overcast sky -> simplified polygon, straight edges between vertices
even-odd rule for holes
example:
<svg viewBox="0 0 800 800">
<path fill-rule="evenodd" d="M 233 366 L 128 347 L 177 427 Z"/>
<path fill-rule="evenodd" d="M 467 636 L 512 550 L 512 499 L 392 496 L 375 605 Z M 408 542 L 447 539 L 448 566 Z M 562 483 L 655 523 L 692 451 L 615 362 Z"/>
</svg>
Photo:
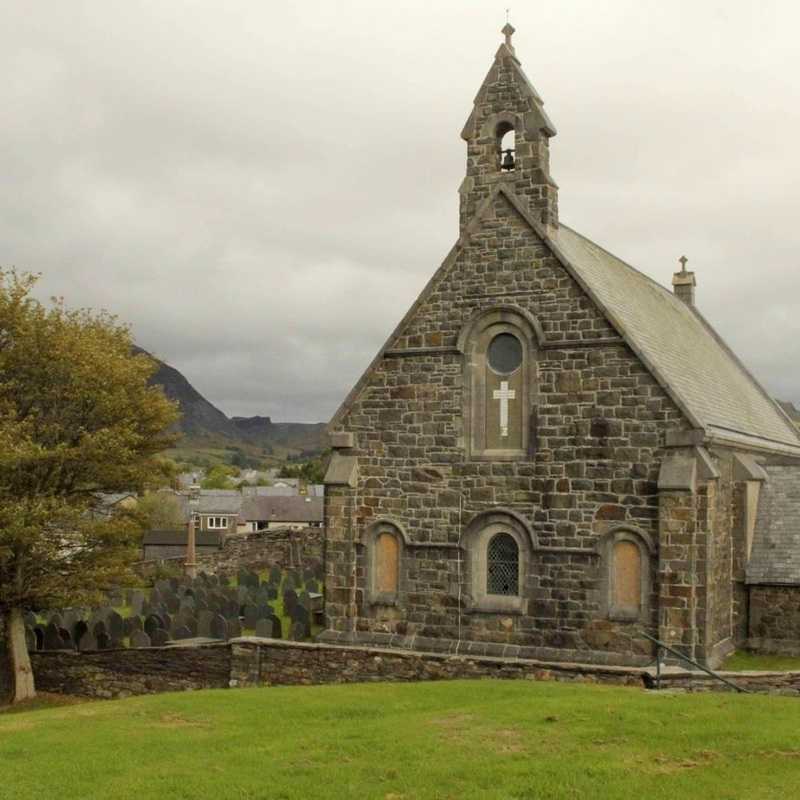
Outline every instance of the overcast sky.
<svg viewBox="0 0 800 800">
<path fill-rule="evenodd" d="M 275 421 L 326 421 L 456 240 L 458 195 L 467 149 L 459 134 L 501 38 L 507 2 L 456 0 L 253 2 L 0 0 L 0 264 L 42 273 L 40 295 L 63 295 L 69 305 L 107 308 L 132 325 L 137 342 L 183 372 L 202 394 L 230 415 L 271 415 Z M 517 54 L 560 134 L 551 141 L 551 172 L 559 184 L 561 219 L 666 285 L 684 252 L 698 277 L 698 306 L 773 394 L 800 402 L 800 47 L 800 5 L 789 0 L 560 0 L 556 3 L 524 1 L 511 6 Z"/>
</svg>

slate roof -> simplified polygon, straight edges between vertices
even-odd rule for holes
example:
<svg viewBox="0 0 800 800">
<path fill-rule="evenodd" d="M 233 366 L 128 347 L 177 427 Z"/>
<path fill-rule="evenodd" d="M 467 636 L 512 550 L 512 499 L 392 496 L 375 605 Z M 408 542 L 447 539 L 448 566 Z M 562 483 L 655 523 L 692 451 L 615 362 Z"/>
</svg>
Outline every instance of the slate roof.
<svg viewBox="0 0 800 800">
<path fill-rule="evenodd" d="M 242 517 L 247 521 L 286 522 L 322 522 L 323 516 L 323 498 L 319 497 L 291 496 L 251 496 L 245 498 L 242 508 Z"/>
<path fill-rule="evenodd" d="M 552 239 L 624 336 L 655 370 L 696 422 L 711 433 L 739 433 L 774 442 L 800 447 L 800 435 L 771 397 L 766 393 L 696 309 L 692 309 L 670 291 L 581 235 L 562 224 Z"/>
<path fill-rule="evenodd" d="M 186 545 L 187 541 L 187 530 L 152 530 L 144 533 L 142 541 L 142 545 Z M 196 531 L 195 536 L 195 540 L 196 546 L 221 546 L 221 538 L 219 533 L 211 531 Z"/>
<path fill-rule="evenodd" d="M 747 583 L 754 584 L 765 583 L 800 584 L 800 466 L 790 466 L 764 465 L 768 478 L 762 485 L 757 514 L 750 560 L 747 569 Z"/>
</svg>

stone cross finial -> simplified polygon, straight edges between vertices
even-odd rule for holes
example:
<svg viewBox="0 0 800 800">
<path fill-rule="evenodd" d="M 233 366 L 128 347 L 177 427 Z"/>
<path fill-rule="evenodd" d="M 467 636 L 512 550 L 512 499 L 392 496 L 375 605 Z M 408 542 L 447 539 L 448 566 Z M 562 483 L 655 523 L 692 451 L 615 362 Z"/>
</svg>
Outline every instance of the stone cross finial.
<svg viewBox="0 0 800 800">
<path fill-rule="evenodd" d="M 686 274 L 686 265 L 688 261 L 688 258 L 684 255 L 685 256 L 681 256 L 678 260 L 681 265 L 681 272 L 682 274 Z"/>
<path fill-rule="evenodd" d="M 505 43 L 509 48 L 513 47 L 511 39 L 516 29 L 507 21 L 501 32 L 505 37 Z"/>
</svg>

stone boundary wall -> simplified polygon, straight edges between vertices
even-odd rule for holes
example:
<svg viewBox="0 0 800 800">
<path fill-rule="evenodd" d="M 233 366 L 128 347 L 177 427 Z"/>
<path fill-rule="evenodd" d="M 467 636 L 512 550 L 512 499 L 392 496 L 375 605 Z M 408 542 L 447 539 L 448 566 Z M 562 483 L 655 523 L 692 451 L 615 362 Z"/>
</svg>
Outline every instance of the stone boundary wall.
<svg viewBox="0 0 800 800">
<path fill-rule="evenodd" d="M 45 691 L 103 699 L 190 689 L 373 682 L 396 682 L 480 678 L 546 680 L 654 687 L 655 677 L 652 669 L 481 656 L 465 656 L 266 639 L 247 637 L 224 643 L 88 652 L 44 651 L 31 654 L 37 688 Z M 800 695 L 800 672 L 727 672 L 722 675 L 753 692 Z M 673 669 L 662 675 L 662 689 L 683 689 L 687 691 L 733 691 L 705 674 Z"/>
<path fill-rule="evenodd" d="M 231 663 L 231 651 L 225 642 L 194 647 L 184 646 L 154 648 L 110 650 L 89 652 L 63 651 L 42 651 L 30 653 L 37 690 L 63 694 L 105 699 L 192 689 L 223 688 L 229 686 Z"/>
<path fill-rule="evenodd" d="M 214 574 L 236 575 L 242 567 L 254 571 L 277 566 L 283 569 L 307 568 L 323 560 L 324 528 L 307 528 L 296 530 L 288 528 L 276 528 L 257 532 L 232 534 L 226 537 L 221 549 L 210 552 L 197 551 L 198 570 Z M 160 564 L 171 563 L 182 565 L 185 560 L 185 555 L 138 562 L 137 569 L 141 574 L 151 574 Z"/>
</svg>

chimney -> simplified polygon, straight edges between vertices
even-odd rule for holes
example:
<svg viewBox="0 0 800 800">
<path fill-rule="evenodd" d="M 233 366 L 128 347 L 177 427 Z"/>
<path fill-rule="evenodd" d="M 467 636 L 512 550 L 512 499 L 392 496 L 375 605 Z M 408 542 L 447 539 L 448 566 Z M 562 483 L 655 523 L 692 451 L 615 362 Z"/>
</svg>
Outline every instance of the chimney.
<svg viewBox="0 0 800 800">
<path fill-rule="evenodd" d="M 672 281 L 674 294 L 681 300 L 689 306 L 695 306 L 695 290 L 696 282 L 694 272 L 688 272 L 686 269 L 686 264 L 688 260 L 685 255 L 678 260 L 681 264 L 681 271 L 674 273 Z"/>
</svg>

